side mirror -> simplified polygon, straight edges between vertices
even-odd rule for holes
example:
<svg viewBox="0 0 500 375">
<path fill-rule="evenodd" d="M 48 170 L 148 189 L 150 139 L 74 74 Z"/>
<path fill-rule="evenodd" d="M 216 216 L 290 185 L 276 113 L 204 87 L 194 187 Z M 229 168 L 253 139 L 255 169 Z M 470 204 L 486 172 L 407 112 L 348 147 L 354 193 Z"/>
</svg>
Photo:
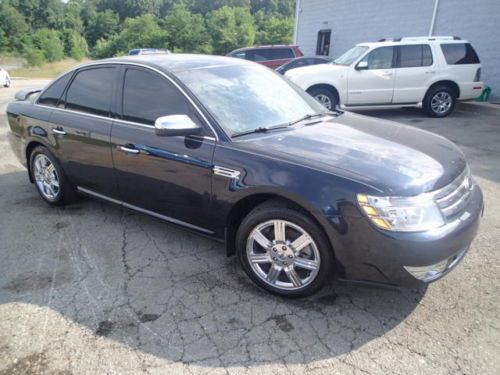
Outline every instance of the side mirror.
<svg viewBox="0 0 500 375">
<path fill-rule="evenodd" d="M 368 62 L 366 61 L 361 61 L 356 65 L 355 69 L 358 70 L 364 70 L 368 69 Z"/>
<path fill-rule="evenodd" d="M 200 133 L 201 127 L 194 123 L 189 116 L 185 115 L 171 115 L 167 116 L 159 117 L 155 122 L 155 133 L 159 136 L 183 136 L 194 135 Z"/>
</svg>

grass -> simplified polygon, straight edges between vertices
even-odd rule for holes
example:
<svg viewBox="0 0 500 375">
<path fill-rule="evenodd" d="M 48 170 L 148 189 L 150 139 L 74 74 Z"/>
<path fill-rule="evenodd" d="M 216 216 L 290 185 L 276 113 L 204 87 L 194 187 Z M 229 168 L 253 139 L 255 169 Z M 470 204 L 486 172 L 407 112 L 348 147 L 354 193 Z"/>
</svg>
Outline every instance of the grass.
<svg viewBox="0 0 500 375">
<path fill-rule="evenodd" d="M 88 60 L 79 61 L 72 59 L 66 59 L 57 62 L 51 63 L 46 64 L 40 67 L 32 67 L 13 69 L 9 71 L 10 77 L 18 77 L 36 79 L 38 78 L 43 79 L 43 78 L 52 79 L 56 77 L 65 71 Z"/>
</svg>

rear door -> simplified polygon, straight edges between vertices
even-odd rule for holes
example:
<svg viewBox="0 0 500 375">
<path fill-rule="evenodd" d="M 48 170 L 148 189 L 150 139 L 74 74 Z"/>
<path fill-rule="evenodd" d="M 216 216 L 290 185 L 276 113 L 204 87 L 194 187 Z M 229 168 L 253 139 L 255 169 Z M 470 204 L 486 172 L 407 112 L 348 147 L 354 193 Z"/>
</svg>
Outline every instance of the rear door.
<svg viewBox="0 0 500 375">
<path fill-rule="evenodd" d="M 368 64 L 366 69 L 359 70 L 355 68 L 359 63 L 354 66 L 351 65 L 348 75 L 348 92 L 347 105 L 367 105 L 390 104 L 392 101 L 394 86 L 394 78 L 395 48 L 392 46 L 385 46 L 376 48 L 369 52 L 361 61 L 365 62 Z"/>
<path fill-rule="evenodd" d="M 192 104 L 173 82 L 161 74 L 146 68 L 124 66 L 122 69 L 123 85 L 121 118 L 116 120 L 112 132 L 113 156 L 121 199 L 133 208 L 138 209 L 167 220 L 180 220 L 183 225 L 194 226 L 199 230 L 213 226 L 207 218 L 211 200 L 212 163 L 215 146 L 215 135 L 203 121 Z M 200 136 L 157 136 L 154 127 L 155 120 L 163 116 L 184 114 L 204 128 Z"/>
<path fill-rule="evenodd" d="M 415 44 L 413 45 L 402 45 L 397 47 L 397 55 L 395 73 L 395 81 L 394 88 L 393 103 L 417 103 L 423 100 L 427 89 L 433 80 L 438 68 L 435 60 L 432 55 L 431 48 L 428 44 Z"/>
<path fill-rule="evenodd" d="M 118 75 L 118 67 L 113 65 L 103 65 L 84 68 L 76 72 L 75 76 L 52 114 L 51 121 L 59 158 L 65 172 L 73 183 L 78 187 L 88 189 L 109 196 L 114 196 L 116 192 L 116 187 L 113 175 L 113 167 L 110 144 L 112 121 L 110 116 Z"/>
</svg>

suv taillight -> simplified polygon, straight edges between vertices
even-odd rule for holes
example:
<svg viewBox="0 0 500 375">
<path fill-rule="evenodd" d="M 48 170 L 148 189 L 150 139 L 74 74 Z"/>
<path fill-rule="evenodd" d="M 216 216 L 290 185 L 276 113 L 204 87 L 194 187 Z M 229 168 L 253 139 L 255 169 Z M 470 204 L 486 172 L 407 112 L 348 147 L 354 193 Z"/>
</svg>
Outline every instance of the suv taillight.
<svg viewBox="0 0 500 375">
<path fill-rule="evenodd" d="M 474 82 L 478 82 L 481 81 L 481 68 L 478 68 L 477 70 L 474 78 Z"/>
</svg>

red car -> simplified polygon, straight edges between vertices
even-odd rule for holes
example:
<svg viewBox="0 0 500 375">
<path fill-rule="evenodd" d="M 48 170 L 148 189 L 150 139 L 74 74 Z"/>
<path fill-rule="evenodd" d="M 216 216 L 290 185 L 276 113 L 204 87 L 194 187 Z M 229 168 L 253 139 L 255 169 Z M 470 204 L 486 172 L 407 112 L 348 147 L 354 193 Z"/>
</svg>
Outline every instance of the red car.
<svg viewBox="0 0 500 375">
<path fill-rule="evenodd" d="M 297 45 L 268 45 L 262 46 L 241 48 L 230 52 L 227 56 L 249 60 L 257 62 L 270 68 L 275 69 L 293 59 L 297 57 L 303 56 L 303 54 Z"/>
</svg>

